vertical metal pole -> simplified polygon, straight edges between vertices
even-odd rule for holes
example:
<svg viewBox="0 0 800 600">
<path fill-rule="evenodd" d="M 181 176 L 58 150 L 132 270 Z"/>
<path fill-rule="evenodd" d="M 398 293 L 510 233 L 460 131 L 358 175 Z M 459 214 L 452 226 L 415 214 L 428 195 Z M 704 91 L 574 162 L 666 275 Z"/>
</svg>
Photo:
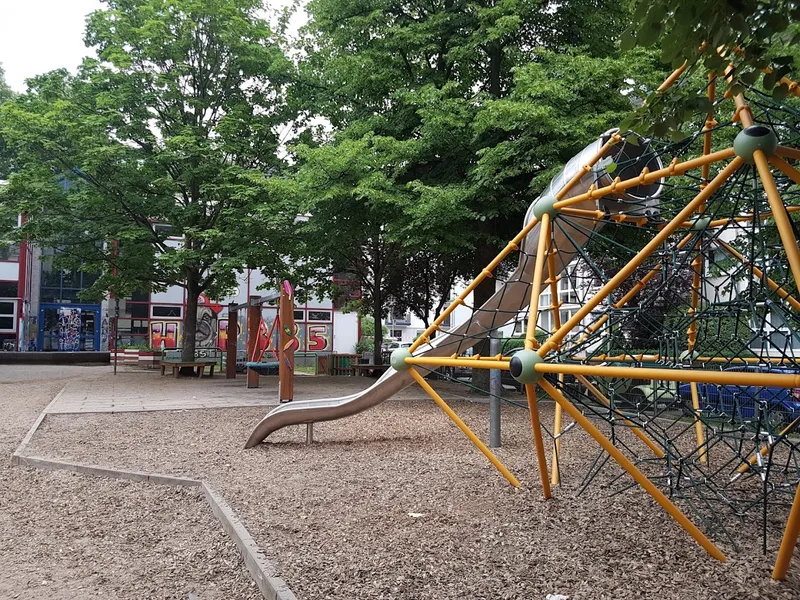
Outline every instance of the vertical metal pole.
<svg viewBox="0 0 800 600">
<path fill-rule="evenodd" d="M 114 352 L 114 367 L 113 371 L 115 376 L 117 374 L 117 370 L 118 340 L 118 331 L 119 309 L 119 298 L 115 296 L 115 303 L 114 326 L 113 342 Z"/>
<path fill-rule="evenodd" d="M 262 309 L 259 296 L 250 296 L 248 300 L 247 317 L 248 336 L 247 345 L 247 361 L 256 361 L 256 356 L 262 313 Z M 246 377 L 247 379 L 247 388 L 259 388 L 259 374 L 256 370 L 248 368 Z"/>
<path fill-rule="evenodd" d="M 313 443 L 313 423 L 308 423 L 307 426 L 306 444 L 308 445 L 312 445 Z"/>
<path fill-rule="evenodd" d="M 234 304 L 230 303 L 228 309 L 227 337 L 226 356 L 226 379 L 236 379 L 236 364 L 238 345 L 238 311 L 233 309 Z"/>
<path fill-rule="evenodd" d="M 501 407 L 502 385 L 501 379 L 502 373 L 499 369 L 491 369 L 489 375 L 489 389 L 490 397 L 489 401 L 490 409 L 490 433 L 489 448 L 497 448 L 501 447 Z M 496 356 L 500 354 L 501 338 L 502 334 L 499 329 L 493 329 L 490 333 L 490 356 Z"/>
</svg>

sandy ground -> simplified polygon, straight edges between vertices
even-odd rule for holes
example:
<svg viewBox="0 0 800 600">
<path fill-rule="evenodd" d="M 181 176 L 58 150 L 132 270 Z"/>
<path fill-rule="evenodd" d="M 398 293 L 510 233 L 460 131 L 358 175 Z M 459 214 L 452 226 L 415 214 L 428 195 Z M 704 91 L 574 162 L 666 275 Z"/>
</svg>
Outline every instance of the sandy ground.
<svg viewBox="0 0 800 600">
<path fill-rule="evenodd" d="M 102 368 L 43 369 L 4 366 L 0 377 L 0 453 L 4 457 L 0 466 L 0 599 L 164 598 L 229 599 L 255 599 L 261 597 L 248 575 L 235 548 L 207 506 L 199 491 L 40 471 L 10 465 L 9 458 L 39 414 L 66 382 L 52 377 L 88 373 L 102 375 Z"/>
<path fill-rule="evenodd" d="M 315 425 L 315 445 L 305 446 L 305 427 L 294 427 L 275 433 L 269 443 L 248 452 L 241 448 L 264 409 L 248 408 L 151 413 L 49 416 L 29 448 L 29 454 L 207 479 L 217 487 L 243 519 L 248 529 L 300 599 L 367 599 L 544 598 L 548 594 L 562 594 L 575 599 L 787 599 L 800 597 L 800 553 L 794 558 L 790 580 L 779 584 L 768 578 L 781 532 L 772 532 L 768 556 L 761 555 L 759 544 L 745 537 L 740 552 L 720 543 L 732 560 L 722 564 L 711 559 L 644 492 L 636 488 L 612 497 L 597 486 L 576 499 L 573 492 L 598 450 L 586 434 L 575 429 L 564 439 L 563 483 L 551 501 L 544 501 L 538 486 L 527 411 L 504 407 L 503 447 L 497 454 L 524 483 L 521 490 L 513 489 L 430 401 L 396 400 L 346 420 Z M 484 440 L 487 436 L 488 406 L 457 401 L 451 405 Z M 544 423 L 551 421 L 551 407 L 542 405 Z"/>
</svg>

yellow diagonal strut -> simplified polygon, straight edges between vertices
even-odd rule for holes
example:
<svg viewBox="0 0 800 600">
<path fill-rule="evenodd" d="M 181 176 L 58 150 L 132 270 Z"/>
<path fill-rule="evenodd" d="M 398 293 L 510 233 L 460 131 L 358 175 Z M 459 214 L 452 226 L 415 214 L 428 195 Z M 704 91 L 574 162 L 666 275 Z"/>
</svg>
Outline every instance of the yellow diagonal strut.
<svg viewBox="0 0 800 600">
<path fill-rule="evenodd" d="M 491 451 L 471 430 L 456 414 L 441 397 L 425 380 L 413 367 L 408 370 L 414 379 L 470 440 L 489 460 L 496 469 L 515 487 L 519 487 L 521 482 L 503 465 Z"/>
<path fill-rule="evenodd" d="M 603 435 L 601 431 L 554 387 L 544 377 L 537 381 L 547 394 L 562 406 L 565 411 L 586 431 L 590 434 L 607 453 L 626 471 L 633 477 L 636 482 L 660 504 L 681 527 L 690 535 L 713 557 L 721 561 L 727 561 L 726 557 L 685 515 L 607 438 Z"/>
</svg>

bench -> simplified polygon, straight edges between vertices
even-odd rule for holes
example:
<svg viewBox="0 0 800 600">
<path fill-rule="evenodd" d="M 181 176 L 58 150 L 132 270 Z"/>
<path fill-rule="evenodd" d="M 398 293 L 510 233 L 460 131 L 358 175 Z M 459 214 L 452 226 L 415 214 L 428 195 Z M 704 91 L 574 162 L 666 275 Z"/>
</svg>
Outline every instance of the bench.
<svg viewBox="0 0 800 600">
<path fill-rule="evenodd" d="M 209 376 L 213 378 L 216 362 L 203 361 L 187 362 L 161 361 L 160 364 L 161 372 L 161 376 L 164 376 L 167 368 L 171 366 L 174 378 L 178 378 L 181 367 L 189 367 L 196 371 L 196 376 L 200 379 L 203 375 L 206 367 L 210 367 L 210 372 Z"/>
<path fill-rule="evenodd" d="M 219 363 L 221 366 L 221 358 L 222 354 L 220 350 L 216 348 L 200 348 L 196 349 L 193 361 L 182 361 L 182 348 L 175 348 L 173 349 L 163 349 L 160 363 L 161 375 L 164 376 L 167 368 L 171 367 L 175 378 L 179 378 L 179 372 L 182 367 L 188 367 L 196 370 L 198 379 L 202 377 L 206 367 L 210 367 L 210 376 L 213 377 L 215 368 Z"/>
<path fill-rule="evenodd" d="M 364 376 L 377 376 L 378 373 L 382 373 L 386 371 L 391 365 L 385 364 L 381 365 L 367 364 L 355 364 L 350 367 L 356 372 L 353 374 Z"/>
</svg>

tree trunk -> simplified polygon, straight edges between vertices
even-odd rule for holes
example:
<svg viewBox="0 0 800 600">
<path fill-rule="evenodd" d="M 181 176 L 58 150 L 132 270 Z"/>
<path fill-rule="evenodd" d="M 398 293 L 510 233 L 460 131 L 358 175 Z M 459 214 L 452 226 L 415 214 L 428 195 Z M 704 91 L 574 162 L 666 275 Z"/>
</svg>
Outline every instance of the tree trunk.
<svg viewBox="0 0 800 600">
<path fill-rule="evenodd" d="M 373 296 L 373 303 L 372 307 L 373 313 L 373 317 L 375 324 L 375 333 L 373 339 L 374 364 L 379 365 L 383 364 L 382 350 L 383 335 L 382 316 L 383 312 L 382 308 L 383 300 L 377 280 Z"/>
<path fill-rule="evenodd" d="M 190 274 L 186 280 L 187 300 L 186 311 L 184 317 L 181 362 L 194 362 L 195 358 L 196 337 L 198 306 L 198 299 L 200 293 L 197 274 Z M 194 375 L 193 369 L 185 367 L 181 369 L 180 375 L 190 376 Z"/>
<path fill-rule="evenodd" d="M 487 277 L 476 287 L 473 293 L 473 306 L 478 310 L 495 292 L 495 279 Z M 488 242 L 483 242 L 477 248 L 475 254 L 475 272 L 478 273 L 488 265 L 495 256 L 494 248 L 489 245 Z M 472 369 L 472 384 L 478 388 L 488 390 L 489 382 L 489 370 L 483 369 Z M 489 355 L 489 332 L 487 331 L 484 339 L 477 343 L 473 348 L 473 354 L 485 356 Z"/>
<path fill-rule="evenodd" d="M 487 50 L 489 62 L 487 88 L 490 95 L 498 99 L 502 94 L 501 68 L 503 53 L 503 49 L 499 42 L 491 42 Z M 475 252 L 474 273 L 480 273 L 492 260 L 496 254 L 496 249 L 490 245 L 488 239 L 494 228 L 494 224 L 490 222 L 482 222 L 478 224 L 482 235 Z M 495 293 L 495 278 L 485 278 L 476 288 L 473 293 L 473 305 L 477 310 Z M 473 369 L 472 382 L 478 388 L 488 390 L 489 386 L 489 370 L 481 369 Z M 484 339 L 476 344 L 473 348 L 473 353 L 485 356 L 490 353 L 489 342 L 489 332 L 487 331 Z"/>
</svg>

